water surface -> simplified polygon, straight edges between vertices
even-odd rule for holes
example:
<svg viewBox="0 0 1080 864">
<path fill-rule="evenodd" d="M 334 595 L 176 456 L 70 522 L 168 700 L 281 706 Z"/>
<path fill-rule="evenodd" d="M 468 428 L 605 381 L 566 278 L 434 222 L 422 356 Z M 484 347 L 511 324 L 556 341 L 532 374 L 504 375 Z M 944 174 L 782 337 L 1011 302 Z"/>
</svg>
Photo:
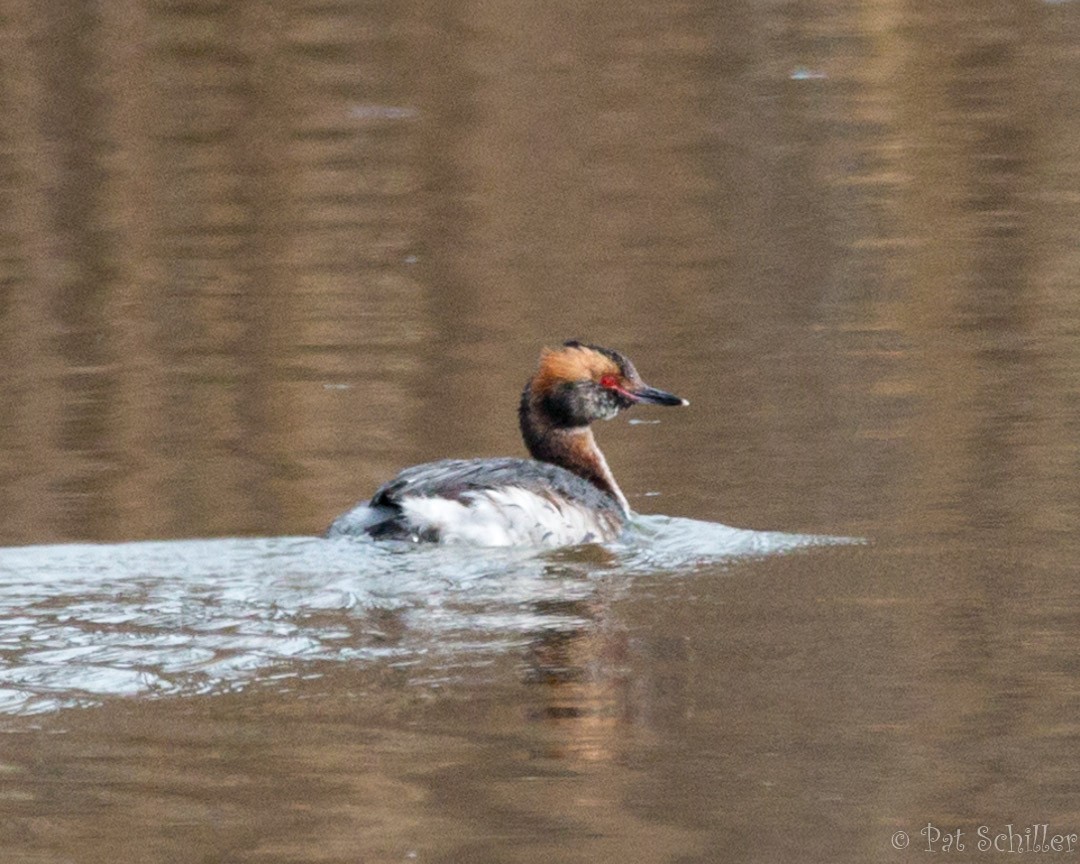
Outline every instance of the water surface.
<svg viewBox="0 0 1080 864">
<path fill-rule="evenodd" d="M 1080 832 L 1078 637 L 1080 273 L 1080 3 L 964 1 L 932 8 L 890 3 L 536 5 L 386 2 L 5 3 L 0 18 L 0 783 L 0 857 L 6 862 L 521 862 L 908 861 L 927 857 L 927 822 L 945 832 L 1041 823 Z M 314 539 L 334 517 L 407 465 L 438 458 L 522 454 L 513 412 L 541 346 L 574 337 L 626 351 L 649 382 L 690 399 L 685 412 L 635 410 L 596 434 L 643 525 L 643 546 L 550 553 L 360 550 Z M 733 550 L 675 520 L 871 542 L 777 550 L 771 533 Z M 971 843 L 950 860 L 997 860 Z"/>
<path fill-rule="evenodd" d="M 0 714 L 26 715 L 97 704 L 116 696 L 148 698 L 210 694 L 310 677 L 309 665 L 387 663 L 398 669 L 431 662 L 447 676 L 457 664 L 486 664 L 491 653 L 529 644 L 538 632 L 576 632 L 590 625 L 581 610 L 610 603 L 641 576 L 682 572 L 743 558 L 861 542 L 850 538 L 748 531 L 684 519 L 639 516 L 637 530 L 620 544 L 557 550 L 434 546 L 311 537 L 53 545 L 0 550 Z"/>
</svg>

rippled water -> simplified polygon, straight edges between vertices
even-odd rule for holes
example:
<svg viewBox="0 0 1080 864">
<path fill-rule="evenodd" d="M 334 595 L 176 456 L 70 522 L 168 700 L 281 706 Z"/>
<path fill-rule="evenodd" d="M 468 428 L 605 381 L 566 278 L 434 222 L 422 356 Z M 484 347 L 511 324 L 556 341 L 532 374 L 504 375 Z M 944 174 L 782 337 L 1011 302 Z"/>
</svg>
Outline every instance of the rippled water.
<svg viewBox="0 0 1080 864">
<path fill-rule="evenodd" d="M 931 855 L 922 828 L 966 834 L 1032 822 L 1080 833 L 1080 583 L 1080 389 L 1080 2 L 965 0 L 943 4 L 876 2 L 533 4 L 528 3 L 5 1 L 0 5 L 0 785 L 1 864 L 470 862 L 623 862 L 1000 860 L 975 848 Z M 544 553 L 383 547 L 315 539 L 336 515 L 408 466 L 436 459 L 523 455 L 514 411 L 541 348 L 574 337 L 625 351 L 648 382 L 690 400 L 678 413 L 635 409 L 595 433 L 640 522 L 635 544 Z"/>
<path fill-rule="evenodd" d="M 282 678 L 305 677 L 312 662 L 411 664 L 421 655 L 438 668 L 481 662 L 486 654 L 526 643 L 537 628 L 572 631 L 585 625 L 574 605 L 593 598 L 602 582 L 606 593 L 623 590 L 635 576 L 684 570 L 742 557 L 783 553 L 806 547 L 854 542 L 844 538 L 749 531 L 685 519 L 638 517 L 635 538 L 619 546 L 548 552 L 445 547 L 313 538 L 236 539 L 29 547 L 0 551 L 0 711 L 19 715 L 94 704 L 104 698 L 212 694 L 257 683 L 279 686 Z"/>
</svg>

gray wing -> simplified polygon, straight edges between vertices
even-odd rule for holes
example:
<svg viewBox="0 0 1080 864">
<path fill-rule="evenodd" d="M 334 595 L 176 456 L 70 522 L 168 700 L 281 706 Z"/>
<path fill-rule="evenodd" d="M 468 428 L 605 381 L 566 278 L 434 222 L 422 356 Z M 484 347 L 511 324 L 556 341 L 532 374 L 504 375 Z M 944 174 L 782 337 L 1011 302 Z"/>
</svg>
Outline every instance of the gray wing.
<svg viewBox="0 0 1080 864">
<path fill-rule="evenodd" d="M 409 526 L 403 523 L 400 502 L 407 497 L 439 497 L 455 500 L 464 500 L 469 492 L 511 486 L 519 487 L 543 496 L 562 498 L 579 503 L 585 508 L 622 514 L 613 498 L 582 478 L 558 466 L 533 460 L 511 458 L 466 460 L 443 460 L 409 467 L 378 489 L 369 503 L 360 505 L 339 517 L 328 529 L 327 536 L 358 535 L 366 534 L 376 538 L 407 537 L 413 536 Z"/>
</svg>

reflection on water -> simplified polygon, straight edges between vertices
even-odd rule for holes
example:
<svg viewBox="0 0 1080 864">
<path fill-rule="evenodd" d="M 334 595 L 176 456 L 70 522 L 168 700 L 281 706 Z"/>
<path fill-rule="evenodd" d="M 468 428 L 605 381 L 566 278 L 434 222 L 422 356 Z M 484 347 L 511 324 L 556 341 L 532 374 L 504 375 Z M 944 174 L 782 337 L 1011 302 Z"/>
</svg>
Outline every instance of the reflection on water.
<svg viewBox="0 0 1080 864">
<path fill-rule="evenodd" d="M 451 667 L 485 662 L 485 655 L 528 642 L 535 631 L 572 636 L 590 625 L 577 611 L 598 600 L 597 579 L 610 583 L 727 559 L 851 542 L 843 538 L 747 531 L 688 520 L 640 517 L 638 538 L 621 546 L 542 554 L 536 551 L 430 547 L 318 538 L 180 541 L 156 543 L 30 547 L 0 551 L 0 712 L 35 713 L 94 703 L 106 697 L 212 694 L 258 682 L 279 682 L 304 676 L 315 662 L 415 664 L 422 655 L 428 675 L 452 676 Z"/>
<path fill-rule="evenodd" d="M 925 822 L 962 829 L 1031 822 L 1078 830 L 1080 496 L 1077 491 L 1080 274 L 1080 3 L 967 0 L 935 5 L 892 2 L 477 4 L 5 0 L 0 18 L 0 807 L 4 861 L 48 862 L 777 861 L 912 860 Z M 693 406 L 657 423 L 598 423 L 597 437 L 634 509 L 647 513 L 641 547 L 532 556 L 486 552 L 483 567 L 457 552 L 361 550 L 304 538 L 405 466 L 445 457 L 520 455 L 515 406 L 539 348 L 570 337 L 612 345 Z M 773 555 L 779 536 L 703 528 L 705 521 L 874 540 Z"/>
</svg>

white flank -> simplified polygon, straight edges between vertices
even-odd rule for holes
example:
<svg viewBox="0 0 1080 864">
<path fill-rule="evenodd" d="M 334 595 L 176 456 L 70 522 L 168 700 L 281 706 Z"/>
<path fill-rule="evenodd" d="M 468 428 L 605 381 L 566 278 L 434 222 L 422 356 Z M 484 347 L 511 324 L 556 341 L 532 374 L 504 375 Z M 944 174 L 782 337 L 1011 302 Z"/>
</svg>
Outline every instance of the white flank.
<svg viewBox="0 0 1080 864">
<path fill-rule="evenodd" d="M 621 526 L 613 519 L 569 502 L 555 503 L 549 499 L 519 487 L 508 486 L 497 489 L 473 491 L 465 494 L 462 501 L 441 498 L 405 497 L 398 502 L 409 525 L 419 533 L 435 531 L 442 543 L 490 546 L 516 546 L 521 545 L 560 546 L 612 540 L 620 534 Z"/>
</svg>

